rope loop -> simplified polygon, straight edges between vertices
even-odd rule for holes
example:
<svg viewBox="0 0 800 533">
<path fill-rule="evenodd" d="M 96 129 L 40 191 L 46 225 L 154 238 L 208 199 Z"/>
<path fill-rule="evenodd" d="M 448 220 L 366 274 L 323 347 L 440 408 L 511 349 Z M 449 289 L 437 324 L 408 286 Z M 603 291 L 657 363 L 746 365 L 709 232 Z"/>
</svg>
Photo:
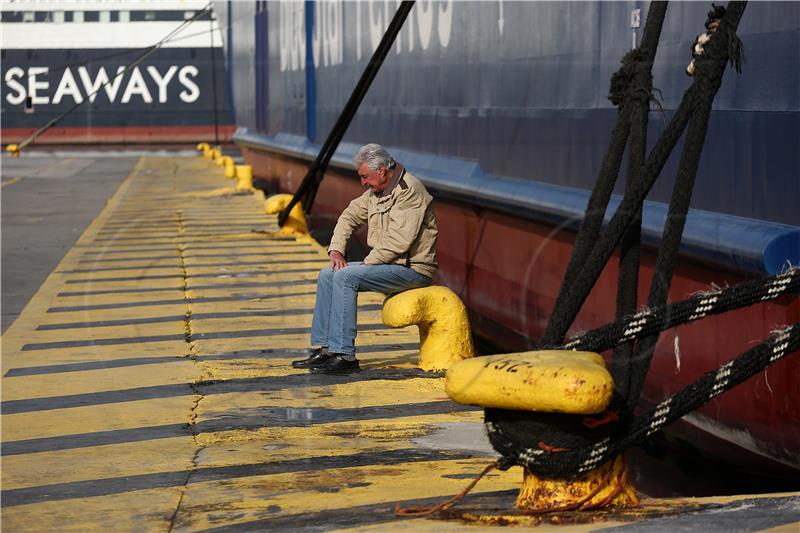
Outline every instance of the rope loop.
<svg viewBox="0 0 800 533">
<path fill-rule="evenodd" d="M 652 98 L 650 88 L 640 81 L 634 81 L 643 77 L 650 80 L 651 76 L 649 67 L 644 64 L 644 56 L 640 48 L 636 48 L 629 51 L 621 60 L 622 66 L 613 74 L 611 78 L 608 98 L 614 105 L 621 108 L 629 101 L 635 99 L 648 103 Z"/>
<path fill-rule="evenodd" d="M 594 469 L 618 455 L 628 448 L 646 439 L 664 427 L 763 370 L 774 363 L 800 349 L 800 322 L 772 332 L 771 336 L 761 343 L 705 374 L 672 396 L 668 397 L 644 415 L 629 422 L 624 426 L 606 430 L 606 438 L 599 435 L 592 437 L 571 432 L 570 417 L 563 417 L 560 428 L 549 420 L 546 413 L 526 413 L 535 416 L 540 421 L 535 426 L 530 417 L 521 421 L 522 428 L 517 428 L 514 419 L 504 418 L 487 410 L 486 429 L 492 445 L 504 456 L 500 463 L 504 465 L 515 464 L 526 468 L 538 476 L 543 477 L 571 479 Z M 524 441 L 537 442 L 545 434 L 550 442 L 559 441 L 561 447 L 568 439 L 577 444 L 566 451 L 552 452 L 536 444 L 529 446 Z M 593 432 L 603 431 L 605 426 L 601 426 Z"/>
</svg>

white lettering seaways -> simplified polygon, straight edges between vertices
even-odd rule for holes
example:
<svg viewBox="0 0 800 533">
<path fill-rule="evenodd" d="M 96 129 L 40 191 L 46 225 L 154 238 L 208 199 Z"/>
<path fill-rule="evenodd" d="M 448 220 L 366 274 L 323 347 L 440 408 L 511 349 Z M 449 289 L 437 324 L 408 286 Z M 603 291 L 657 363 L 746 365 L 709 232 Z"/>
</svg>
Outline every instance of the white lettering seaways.
<svg viewBox="0 0 800 533">
<path fill-rule="evenodd" d="M 168 99 L 167 87 L 178 68 L 178 67 L 174 65 L 169 67 L 166 74 L 162 77 L 158 71 L 154 66 L 148 66 L 147 71 L 158 86 L 159 94 L 158 99 L 159 103 L 166 103 Z"/>
<path fill-rule="evenodd" d="M 180 70 L 178 76 L 180 81 L 186 89 L 180 92 L 179 96 L 182 101 L 186 103 L 190 103 L 194 102 L 199 98 L 200 92 L 199 88 L 195 82 L 191 80 L 189 76 L 195 77 L 199 74 L 199 70 L 194 65 L 187 65 Z"/>
<path fill-rule="evenodd" d="M 92 104 L 103 91 L 109 103 L 116 103 L 120 88 L 124 87 L 119 103 L 123 104 L 138 103 L 153 103 L 153 94 L 157 91 L 159 103 L 168 103 L 170 95 L 169 87 L 176 74 L 182 90 L 177 95 L 184 103 L 193 103 L 200 98 L 200 88 L 195 80 L 200 71 L 195 65 L 185 65 L 180 68 L 176 65 L 168 66 L 163 75 L 157 67 L 151 65 L 144 70 L 150 77 L 145 76 L 138 66 L 123 74 L 125 66 L 117 67 L 115 76 L 112 80 L 104 67 L 100 66 L 93 78 L 86 66 L 77 67 L 77 77 L 69 66 L 61 72 L 57 85 L 51 77 L 49 67 L 31 66 L 26 70 L 17 66 L 10 67 L 5 73 L 4 78 L 5 87 L 3 92 L 7 103 L 14 106 L 22 105 L 28 97 L 33 105 L 61 104 L 63 102 L 80 103 L 87 97 Z M 52 85 L 56 87 L 51 99 L 49 91 Z M 52 76 L 59 75 L 55 71 Z"/>
<path fill-rule="evenodd" d="M 7 87 L 6 96 L 6 101 L 12 105 L 18 105 L 24 102 L 26 98 L 26 88 L 17 80 L 23 76 L 24 76 L 25 72 L 21 67 L 11 67 L 5 72 L 4 81 Z"/>
</svg>

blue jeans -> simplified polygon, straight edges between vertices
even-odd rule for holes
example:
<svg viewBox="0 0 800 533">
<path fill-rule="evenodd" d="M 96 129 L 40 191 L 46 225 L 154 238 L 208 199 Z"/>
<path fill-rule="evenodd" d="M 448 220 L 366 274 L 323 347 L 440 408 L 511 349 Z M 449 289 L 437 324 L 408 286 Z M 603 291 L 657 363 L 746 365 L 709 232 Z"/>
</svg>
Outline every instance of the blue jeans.
<svg viewBox="0 0 800 533">
<path fill-rule="evenodd" d="M 355 346 L 357 314 L 357 292 L 370 291 L 391 294 L 429 285 L 432 280 L 408 267 L 393 264 L 365 265 L 359 262 L 351 262 L 344 268 L 332 272 L 329 265 L 320 271 L 317 283 L 316 302 L 311 331 L 311 346 L 328 346 L 329 352 L 350 355 L 355 355 Z"/>
</svg>

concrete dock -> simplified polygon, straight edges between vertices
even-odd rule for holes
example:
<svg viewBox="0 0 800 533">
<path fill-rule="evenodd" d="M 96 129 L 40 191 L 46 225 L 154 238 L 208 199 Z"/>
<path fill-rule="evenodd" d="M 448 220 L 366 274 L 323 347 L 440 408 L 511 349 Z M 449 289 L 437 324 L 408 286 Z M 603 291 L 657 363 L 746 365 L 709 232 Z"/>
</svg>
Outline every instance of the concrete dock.
<svg viewBox="0 0 800 533">
<path fill-rule="evenodd" d="M 456 494 L 496 456 L 484 436 L 481 410 L 452 403 L 443 392 L 443 376 L 416 370 L 419 337 L 416 328 L 393 329 L 381 324 L 382 295 L 367 293 L 360 296 L 358 351 L 362 372 L 348 376 L 321 376 L 290 368 L 289 362 L 307 354 L 317 272 L 328 263 L 324 248 L 312 240 L 279 236 L 274 216 L 265 214 L 258 194 L 236 193 L 218 165 L 199 157 L 143 157 L 2 336 L 2 531 L 261 531 L 268 530 L 451 531 L 502 522 L 561 531 L 800 531 L 800 493 L 663 500 L 645 499 L 641 510 L 591 515 L 576 513 L 538 518 L 516 516 L 511 508 L 523 475 L 519 468 L 488 474 L 447 520 L 395 518 L 394 506 L 433 505 Z M 511 518 L 470 521 L 472 515 Z"/>
</svg>

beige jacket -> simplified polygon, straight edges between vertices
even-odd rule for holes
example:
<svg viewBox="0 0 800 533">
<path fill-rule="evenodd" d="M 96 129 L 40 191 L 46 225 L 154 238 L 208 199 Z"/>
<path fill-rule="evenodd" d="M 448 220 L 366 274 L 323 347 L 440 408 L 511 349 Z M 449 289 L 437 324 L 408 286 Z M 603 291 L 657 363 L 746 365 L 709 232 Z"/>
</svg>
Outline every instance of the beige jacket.
<svg viewBox="0 0 800 533">
<path fill-rule="evenodd" d="M 368 223 L 368 234 L 367 243 L 372 249 L 364 260 L 364 264 L 399 264 L 409 266 L 418 273 L 433 278 L 438 268 L 436 261 L 436 243 L 438 231 L 432 204 L 432 198 L 420 180 L 397 165 L 397 170 L 403 173 L 391 191 L 382 196 L 369 190 L 353 200 L 338 219 L 328 251 L 335 250 L 343 254 L 348 240 L 355 231 L 364 224 Z"/>
</svg>

